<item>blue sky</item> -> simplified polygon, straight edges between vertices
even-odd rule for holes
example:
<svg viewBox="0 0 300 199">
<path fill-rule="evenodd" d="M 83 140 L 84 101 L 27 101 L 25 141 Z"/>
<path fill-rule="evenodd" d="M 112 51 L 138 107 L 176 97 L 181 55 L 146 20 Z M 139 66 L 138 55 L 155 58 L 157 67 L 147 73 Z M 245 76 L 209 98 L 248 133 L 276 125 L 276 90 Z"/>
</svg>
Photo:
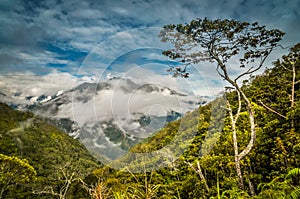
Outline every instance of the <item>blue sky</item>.
<svg viewBox="0 0 300 199">
<path fill-rule="evenodd" d="M 211 19 L 224 18 L 234 19 L 251 22 L 258 21 L 260 25 L 265 25 L 269 28 L 278 28 L 286 33 L 282 42 L 283 46 L 290 46 L 299 42 L 300 22 L 300 1 L 296 0 L 166 0 L 101 0 L 97 1 L 73 0 L 22 0 L 0 0 L 0 76 L 8 76 L 15 73 L 21 73 L 35 75 L 48 75 L 54 73 L 68 73 L 74 76 L 101 76 L 104 70 L 109 70 L 110 63 L 128 64 L 128 60 L 122 60 L 125 55 L 134 55 L 129 52 L 147 48 L 157 49 L 157 53 L 166 47 L 159 43 L 159 39 L 154 34 L 164 25 L 172 23 L 187 23 L 193 19 L 207 17 Z M 143 64 L 152 63 L 154 59 L 143 59 L 140 53 L 141 57 L 136 59 L 134 64 Z M 272 56 L 281 55 L 287 51 L 278 51 Z M 207 71 L 207 77 L 213 72 Z M 212 83 L 217 81 L 211 78 Z M 136 56 L 141 52 L 135 52 Z"/>
</svg>

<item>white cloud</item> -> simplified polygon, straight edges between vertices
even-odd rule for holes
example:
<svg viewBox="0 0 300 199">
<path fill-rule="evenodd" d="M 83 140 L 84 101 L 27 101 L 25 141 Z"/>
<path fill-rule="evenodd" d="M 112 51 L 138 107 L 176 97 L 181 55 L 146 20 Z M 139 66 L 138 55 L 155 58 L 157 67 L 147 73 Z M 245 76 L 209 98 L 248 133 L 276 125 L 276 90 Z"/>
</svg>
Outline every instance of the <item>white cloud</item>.
<svg viewBox="0 0 300 199">
<path fill-rule="evenodd" d="M 229 1 L 221 0 L 198 1 L 200 0 L 173 1 L 169 0 L 165 1 L 158 0 L 148 1 L 138 0 L 118 1 L 104 0 L 98 3 L 78 0 L 59 2 L 51 0 L 40 2 L 33 6 L 30 2 L 22 1 L 12 3 L 8 1 L 1 1 L 0 11 L 1 28 L 0 37 L 1 49 L 0 56 L 1 72 L 5 73 L 17 71 L 24 71 L 39 74 L 51 73 L 53 69 L 46 64 L 68 64 L 63 70 L 82 75 L 100 75 L 108 64 L 123 54 L 137 49 L 149 47 L 167 49 L 169 44 L 161 43 L 158 37 L 159 28 L 168 23 L 186 23 L 197 17 L 222 18 L 232 18 L 244 21 L 257 21 L 262 25 L 266 25 L 270 28 L 279 28 L 287 33 L 283 41 L 283 46 L 292 45 L 299 41 L 299 1 L 295 0 L 286 1 L 282 0 L 274 1 L 267 1 L 255 0 L 251 1 L 237 0 Z M 76 51 L 91 52 L 90 57 L 94 56 L 98 58 L 84 60 L 80 68 L 80 60 L 71 60 L 68 56 L 64 57 L 63 52 L 58 53 L 47 49 L 44 44 L 48 43 L 66 51 L 71 50 Z M 208 84 L 217 77 L 214 68 L 210 70 L 205 67 L 210 63 L 203 63 L 200 69 L 201 74 Z M 286 50 L 276 50 L 269 60 L 269 63 L 288 51 Z M 157 54 L 148 54 L 148 59 L 154 59 L 161 58 Z M 217 91 L 217 86 L 212 84 L 208 86 Z M 140 28 L 154 26 L 158 28 Z M 17 78 L 13 80 L 23 82 Z M 239 71 L 234 69 L 233 74 Z M 196 77 L 190 79 L 196 81 Z"/>
<path fill-rule="evenodd" d="M 1 77 L 0 86 L 0 92 L 9 96 L 14 96 L 19 103 L 26 103 L 25 98 L 29 96 L 54 95 L 59 92 L 68 90 L 79 84 L 82 80 L 71 75 L 67 73 L 60 73 L 57 72 L 42 76 L 41 76 L 30 73 L 19 73 L 9 74 Z"/>
<path fill-rule="evenodd" d="M 147 116 L 166 116 L 166 113 L 172 110 L 180 113 L 184 113 L 187 111 L 194 110 L 198 106 L 196 103 L 198 99 L 192 95 L 184 96 L 172 94 L 165 83 L 154 82 L 140 82 L 137 84 L 133 83 L 127 79 L 113 79 L 106 82 L 112 87 L 95 92 L 92 92 L 88 90 L 79 91 L 75 90 L 72 94 L 72 101 L 68 102 L 59 107 L 59 111 L 55 117 L 62 118 L 73 118 L 80 126 L 91 123 L 108 120 L 108 118 L 112 118 L 121 125 L 129 126 L 127 122 L 134 122 L 137 116 L 136 114 L 143 114 Z M 144 84 L 153 84 L 149 86 L 155 88 L 152 92 L 148 90 L 149 88 Z M 87 97 L 89 101 L 83 101 L 81 97 Z M 71 93 L 67 93 L 68 96 L 71 97 Z M 174 90 L 178 92 L 178 87 Z M 164 77 L 160 77 L 162 80 Z"/>
</svg>

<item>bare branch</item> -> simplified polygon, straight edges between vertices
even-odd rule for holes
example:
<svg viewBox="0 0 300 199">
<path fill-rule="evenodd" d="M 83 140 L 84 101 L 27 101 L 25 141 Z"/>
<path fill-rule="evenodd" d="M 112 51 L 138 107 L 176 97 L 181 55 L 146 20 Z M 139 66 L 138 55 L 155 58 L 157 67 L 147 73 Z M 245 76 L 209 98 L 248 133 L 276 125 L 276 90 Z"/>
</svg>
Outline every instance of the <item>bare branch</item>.
<svg viewBox="0 0 300 199">
<path fill-rule="evenodd" d="M 285 119 L 286 119 L 286 116 L 285 116 L 274 110 L 266 105 L 260 100 L 259 101 L 259 102 L 263 107 L 272 112 Z"/>
<path fill-rule="evenodd" d="M 218 69 L 220 67 L 217 67 L 216 70 L 217 72 L 220 76 L 221 77 L 225 79 L 225 76 L 222 74 L 221 73 Z"/>
<path fill-rule="evenodd" d="M 248 71 L 247 71 L 241 74 L 236 78 L 235 79 L 234 81 L 237 82 L 237 80 L 246 75 L 251 74 L 252 74 L 260 69 L 263 65 L 266 59 L 269 55 L 271 53 L 272 49 L 268 50 L 270 51 L 266 51 L 267 53 L 262 59 L 260 62 L 259 66 L 254 69 L 253 68 L 252 66 Z M 251 70 L 252 69 L 254 70 Z"/>
<path fill-rule="evenodd" d="M 54 192 L 53 188 L 52 187 L 48 187 L 44 190 L 40 191 L 35 190 L 34 189 L 33 194 L 41 195 L 39 194 L 50 194 L 54 196 L 59 196 L 60 198 L 61 194 Z"/>
<path fill-rule="evenodd" d="M 202 170 L 199 162 L 197 159 L 197 169 L 189 162 L 185 161 L 183 161 L 191 167 L 189 168 L 191 168 L 199 175 L 200 179 L 204 182 L 207 192 L 210 192 L 210 190 L 208 186 L 205 178 L 202 172 Z"/>
<path fill-rule="evenodd" d="M 238 79 L 246 75 L 251 74 L 252 74 L 252 69 L 255 67 L 250 67 L 247 71 L 241 74 L 236 78 L 235 79 L 234 81 L 237 82 Z"/>
<path fill-rule="evenodd" d="M 293 70 L 289 69 L 282 64 L 279 65 L 281 66 L 286 70 L 291 71 L 289 72 L 293 72 Z"/>
</svg>

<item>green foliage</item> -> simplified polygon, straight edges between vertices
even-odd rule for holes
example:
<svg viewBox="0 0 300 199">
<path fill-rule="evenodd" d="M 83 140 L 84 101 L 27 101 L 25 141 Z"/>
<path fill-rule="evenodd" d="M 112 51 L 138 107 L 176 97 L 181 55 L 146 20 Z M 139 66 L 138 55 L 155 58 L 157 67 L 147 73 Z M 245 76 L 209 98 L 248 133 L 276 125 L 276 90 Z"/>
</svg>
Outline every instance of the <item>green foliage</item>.
<svg viewBox="0 0 300 199">
<path fill-rule="evenodd" d="M 287 175 L 286 177 L 287 179 L 293 177 L 298 177 L 296 176 L 300 177 L 300 168 L 295 168 L 291 170 L 290 170 Z"/>
<path fill-rule="evenodd" d="M 5 191 L 12 190 L 16 187 L 15 186 L 20 184 L 25 185 L 30 182 L 36 179 L 36 174 L 37 176 L 36 170 L 29 164 L 27 160 L 23 160 L 18 158 L 14 156 L 9 156 L 1 154 L 0 155 L 0 197 L 1 199 L 4 194 L 5 196 Z"/>
<path fill-rule="evenodd" d="M 183 62 L 185 66 L 183 68 L 179 67 L 175 67 L 170 68 L 170 71 L 174 72 L 174 76 L 188 77 L 189 75 L 186 69 L 187 63 L 197 63 L 201 61 L 212 61 L 217 63 L 221 69 L 232 57 L 239 61 L 239 66 L 242 68 L 252 65 L 258 60 L 264 60 L 281 39 L 284 34 L 282 31 L 275 29 L 269 30 L 264 26 L 259 26 L 257 22 L 251 24 L 251 23 L 225 19 L 223 20 L 218 19 L 214 20 L 210 20 L 206 18 L 202 19 L 198 18 L 187 24 L 172 24 L 164 26 L 164 28 L 160 33 L 161 40 L 164 42 L 169 42 L 173 44 L 175 48 L 163 52 L 163 54 L 173 59 Z M 247 70 L 246 74 L 250 74 L 256 70 L 252 66 Z M 228 76 L 225 71 L 222 77 Z"/>
<path fill-rule="evenodd" d="M 266 105 L 283 114 L 291 113 L 289 97 L 290 87 L 280 78 L 283 74 L 286 79 L 290 79 L 292 74 L 287 73 L 283 67 L 277 67 L 275 64 L 274 69 L 267 69 L 264 74 L 254 77 L 247 84 L 243 85 L 242 89 L 250 98 L 252 106 L 255 112 L 257 137 L 256 143 L 253 150 L 241 162 L 241 166 L 244 172 L 243 176 L 245 180 L 246 191 L 239 189 L 236 175 L 232 145 L 231 127 L 229 118 L 226 116 L 224 122 L 224 126 L 219 138 L 212 149 L 208 154 L 200 156 L 199 152 L 201 151 L 203 142 L 211 125 L 211 104 L 206 105 L 193 112 L 187 114 L 185 124 L 190 125 L 197 125 L 197 132 L 189 148 L 174 162 L 166 167 L 154 172 L 151 184 L 160 186 L 154 198 L 173 198 L 171 197 L 183 198 L 250 198 L 250 186 L 253 186 L 256 196 L 252 198 L 297 198 L 299 191 L 299 185 L 298 170 L 300 158 L 300 130 L 298 124 L 291 128 L 290 119 L 283 118 L 266 109 L 260 102 L 260 100 Z M 142 143 L 131 148 L 131 152 L 149 152 L 154 151 L 168 145 L 178 132 L 180 121 L 174 121 L 153 136 Z M 110 171 L 104 175 L 104 181 L 110 182 L 108 186 L 112 187 L 117 186 L 116 191 L 134 193 L 129 191 L 128 187 L 121 186 L 124 182 L 135 190 L 140 190 L 144 185 L 143 174 L 136 174 L 134 178 L 124 171 L 122 172 Z M 239 147 L 241 150 L 246 147 L 249 136 L 248 114 L 245 108 L 242 108 L 240 117 L 237 122 Z M 196 172 L 184 163 L 185 161 L 192 162 L 199 161 L 208 185 L 211 191 L 207 191 L 202 180 L 201 180 Z M 236 102 L 236 93 L 232 92 L 226 96 L 232 105 L 232 108 L 235 112 L 238 106 Z M 295 92 L 296 99 L 294 110 L 299 107 L 298 101 L 300 93 L 299 87 L 296 87 Z M 296 121 L 296 114 L 292 117 Z M 185 131 L 181 132 L 184 137 Z M 134 194 L 139 195 L 137 191 Z"/>
<path fill-rule="evenodd" d="M 68 172 L 74 173 L 74 177 L 82 179 L 100 165 L 78 140 L 76 140 L 70 137 L 65 133 L 58 130 L 57 128 L 47 124 L 42 119 L 36 118 L 30 113 L 26 113 L 14 110 L 4 104 L 0 103 L 0 153 L 14 157 L 12 158 L 26 159 L 26 161 L 22 160 L 25 164 L 31 165 L 34 169 L 36 173 L 36 179 L 26 183 L 26 186 L 11 181 L 16 188 L 8 190 L 5 193 L 7 198 L 49 198 L 50 194 L 35 195 L 31 192 L 41 192 L 50 187 L 56 192 L 59 192 L 63 185 L 64 174 L 60 170 L 66 168 L 70 169 Z M 2 160 L 0 164 L 5 164 Z"/>
<path fill-rule="evenodd" d="M 270 182 L 266 183 L 262 183 L 258 185 L 258 189 L 262 190 L 261 191 L 258 196 L 257 198 L 289 198 L 293 199 L 300 198 L 300 170 L 299 168 L 295 168 L 290 170 L 287 174 L 283 175 L 281 175 L 275 178 Z"/>
</svg>

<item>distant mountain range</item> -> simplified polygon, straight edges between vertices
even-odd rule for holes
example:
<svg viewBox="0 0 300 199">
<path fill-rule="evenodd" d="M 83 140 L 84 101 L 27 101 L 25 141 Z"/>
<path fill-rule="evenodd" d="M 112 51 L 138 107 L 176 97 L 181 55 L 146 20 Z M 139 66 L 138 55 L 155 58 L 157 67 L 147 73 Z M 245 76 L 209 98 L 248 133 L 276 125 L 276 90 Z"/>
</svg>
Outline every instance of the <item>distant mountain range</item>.
<svg viewBox="0 0 300 199">
<path fill-rule="evenodd" d="M 114 159 L 123 155 L 133 146 L 145 138 L 150 136 L 169 122 L 178 119 L 184 114 L 189 111 L 195 110 L 199 105 L 207 103 L 212 97 L 202 97 L 192 96 L 180 91 L 158 84 L 139 84 L 129 79 L 115 78 L 111 78 L 105 82 L 95 83 L 83 83 L 72 89 L 64 92 L 60 91 L 51 95 L 31 96 L 27 96 L 20 98 L 21 94 L 16 92 L 12 94 L 2 89 L 0 95 L 0 100 L 15 108 L 28 110 L 47 119 L 51 123 L 57 126 L 75 138 L 79 138 L 85 146 L 94 153 L 103 155 L 109 159 Z"/>
</svg>

